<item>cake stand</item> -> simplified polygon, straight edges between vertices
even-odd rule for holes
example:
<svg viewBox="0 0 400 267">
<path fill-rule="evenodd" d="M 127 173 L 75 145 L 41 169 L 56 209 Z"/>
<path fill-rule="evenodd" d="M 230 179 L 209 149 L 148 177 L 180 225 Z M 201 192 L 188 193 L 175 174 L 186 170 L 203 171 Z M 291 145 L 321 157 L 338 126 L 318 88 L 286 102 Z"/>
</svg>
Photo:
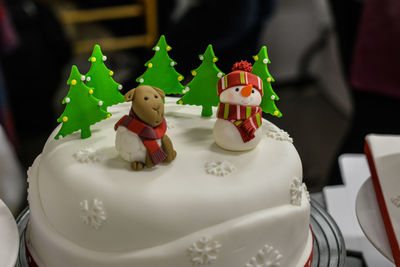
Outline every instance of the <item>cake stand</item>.
<svg viewBox="0 0 400 267">
<path fill-rule="evenodd" d="M 394 261 L 389 241 L 386 232 L 385 227 L 381 215 L 380 209 L 377 202 L 373 185 L 371 177 L 362 184 L 356 198 L 356 215 L 362 230 L 367 238 L 379 252 L 383 255 L 389 260 L 394 263 Z"/>
<path fill-rule="evenodd" d="M 314 236 L 314 249 L 312 267 L 345 267 L 345 259 L 346 253 L 343 238 L 338 227 L 330 215 L 325 211 L 323 207 L 313 200 L 311 200 L 311 215 L 310 222 Z M 16 267 L 29 267 L 26 261 L 25 252 L 25 244 L 24 235 L 30 212 L 28 208 L 24 210 L 17 219 L 18 228 L 20 236 L 20 247 L 18 259 Z"/>
<path fill-rule="evenodd" d="M 5 267 L 10 267 L 14 266 L 17 259 L 18 253 L 19 239 L 17 226 L 15 222 L 14 218 L 10 211 L 3 201 L 0 198 L 0 266 Z"/>
</svg>

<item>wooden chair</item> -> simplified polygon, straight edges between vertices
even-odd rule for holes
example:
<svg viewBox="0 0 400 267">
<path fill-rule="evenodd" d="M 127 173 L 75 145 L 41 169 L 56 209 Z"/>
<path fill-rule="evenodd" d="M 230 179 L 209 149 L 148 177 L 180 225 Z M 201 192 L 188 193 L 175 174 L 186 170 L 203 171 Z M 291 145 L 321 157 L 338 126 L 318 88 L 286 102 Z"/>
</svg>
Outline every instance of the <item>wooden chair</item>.
<svg viewBox="0 0 400 267">
<path fill-rule="evenodd" d="M 119 50 L 140 47 L 151 47 L 155 42 L 158 34 L 157 19 L 157 0 L 140 0 L 135 3 L 120 6 L 116 6 L 88 9 L 59 9 L 58 14 L 62 23 L 67 27 L 78 27 L 82 24 L 87 23 L 91 23 L 100 21 L 113 20 L 138 17 L 143 17 L 145 21 L 145 33 L 138 35 L 131 35 L 119 37 L 115 37 L 109 36 L 96 39 L 82 40 L 73 40 L 73 48 L 75 53 L 86 53 L 92 51 L 94 44 L 100 44 L 103 50 L 111 51 L 112 50 Z"/>
</svg>

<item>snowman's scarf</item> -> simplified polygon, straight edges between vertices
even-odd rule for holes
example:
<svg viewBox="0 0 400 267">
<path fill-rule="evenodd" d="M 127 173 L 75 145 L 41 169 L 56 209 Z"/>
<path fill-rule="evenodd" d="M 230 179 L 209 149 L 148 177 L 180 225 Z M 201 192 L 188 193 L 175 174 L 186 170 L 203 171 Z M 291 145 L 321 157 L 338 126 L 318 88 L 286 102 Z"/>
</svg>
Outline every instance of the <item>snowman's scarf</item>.
<svg viewBox="0 0 400 267">
<path fill-rule="evenodd" d="M 248 106 L 224 103 L 220 102 L 218 107 L 217 116 L 218 118 L 227 120 L 231 122 L 235 125 L 239 132 L 242 138 L 243 142 L 247 142 L 251 140 L 255 137 L 255 131 L 261 126 L 262 122 L 262 109 L 257 106 Z"/>
<path fill-rule="evenodd" d="M 167 130 L 165 118 L 158 127 L 152 127 L 138 119 L 132 108 L 129 114 L 124 116 L 115 124 L 114 128 L 116 131 L 119 126 L 124 126 L 129 130 L 137 134 L 140 138 L 149 153 L 150 157 L 152 161 L 155 165 L 165 160 L 167 156 L 166 154 L 158 144 L 156 140 L 162 138 Z"/>
</svg>

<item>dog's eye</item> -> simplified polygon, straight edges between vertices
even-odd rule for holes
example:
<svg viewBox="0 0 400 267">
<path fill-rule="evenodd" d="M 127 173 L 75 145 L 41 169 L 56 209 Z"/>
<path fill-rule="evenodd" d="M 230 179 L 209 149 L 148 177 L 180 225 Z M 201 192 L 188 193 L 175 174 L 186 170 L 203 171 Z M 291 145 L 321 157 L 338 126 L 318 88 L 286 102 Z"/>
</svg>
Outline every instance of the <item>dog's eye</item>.
<svg viewBox="0 0 400 267">
<path fill-rule="evenodd" d="M 144 100 L 147 101 L 148 99 L 147 95 L 146 97 L 145 95 Z"/>
<path fill-rule="evenodd" d="M 154 98 L 158 98 L 158 95 L 154 95 Z"/>
<path fill-rule="evenodd" d="M 239 88 L 236 88 L 235 91 L 238 92 L 239 92 Z"/>
</svg>

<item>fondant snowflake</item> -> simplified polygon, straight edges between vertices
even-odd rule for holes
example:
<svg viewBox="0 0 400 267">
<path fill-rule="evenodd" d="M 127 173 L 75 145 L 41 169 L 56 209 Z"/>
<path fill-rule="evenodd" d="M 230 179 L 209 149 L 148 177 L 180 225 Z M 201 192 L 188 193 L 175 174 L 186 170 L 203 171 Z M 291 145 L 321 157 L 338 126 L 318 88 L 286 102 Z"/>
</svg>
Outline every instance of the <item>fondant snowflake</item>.
<svg viewBox="0 0 400 267">
<path fill-rule="evenodd" d="M 106 215 L 104 210 L 102 201 L 99 200 L 95 198 L 96 199 L 90 200 L 92 201 L 85 200 L 81 201 L 80 204 L 81 209 L 81 213 L 80 217 L 84 223 L 88 225 L 97 230 L 99 229 L 102 224 L 106 219 Z"/>
<path fill-rule="evenodd" d="M 400 195 L 394 198 L 391 198 L 391 202 L 398 208 L 400 208 Z"/>
<path fill-rule="evenodd" d="M 172 120 L 168 120 L 167 123 L 167 129 L 174 129 L 175 127 L 175 122 Z"/>
<path fill-rule="evenodd" d="M 290 137 L 288 133 L 269 122 L 266 122 L 264 127 L 266 136 L 274 139 L 280 141 L 287 141 L 293 143 L 293 139 Z"/>
<path fill-rule="evenodd" d="M 295 205 L 300 206 L 301 204 L 303 189 L 303 185 L 300 178 L 296 177 L 294 177 L 291 185 L 290 188 L 291 204 Z"/>
<path fill-rule="evenodd" d="M 231 162 L 227 161 L 213 161 L 209 162 L 206 162 L 205 167 L 207 173 L 210 174 L 217 176 L 225 176 L 235 171 L 236 171 L 236 167 Z"/>
<path fill-rule="evenodd" d="M 305 183 L 301 184 L 303 185 L 303 189 L 305 194 L 308 201 L 310 202 L 311 198 L 310 199 L 310 194 Z"/>
<path fill-rule="evenodd" d="M 88 147 L 84 147 L 72 155 L 76 158 L 75 159 L 82 163 L 94 162 L 98 162 L 102 160 L 102 154 L 98 151 L 97 151 L 92 148 Z"/>
<path fill-rule="evenodd" d="M 214 241 L 207 237 L 202 237 L 201 239 L 196 242 L 195 242 L 188 248 L 189 256 L 191 256 L 191 260 L 193 264 L 200 265 L 210 264 L 211 263 L 217 259 L 217 256 L 221 247 L 221 245 L 218 241 Z"/>
<path fill-rule="evenodd" d="M 280 261 L 283 257 L 278 250 L 274 249 L 273 246 L 265 245 L 258 253 L 256 256 L 251 258 L 249 262 L 244 266 L 247 267 L 271 267 L 280 266 Z"/>
</svg>

